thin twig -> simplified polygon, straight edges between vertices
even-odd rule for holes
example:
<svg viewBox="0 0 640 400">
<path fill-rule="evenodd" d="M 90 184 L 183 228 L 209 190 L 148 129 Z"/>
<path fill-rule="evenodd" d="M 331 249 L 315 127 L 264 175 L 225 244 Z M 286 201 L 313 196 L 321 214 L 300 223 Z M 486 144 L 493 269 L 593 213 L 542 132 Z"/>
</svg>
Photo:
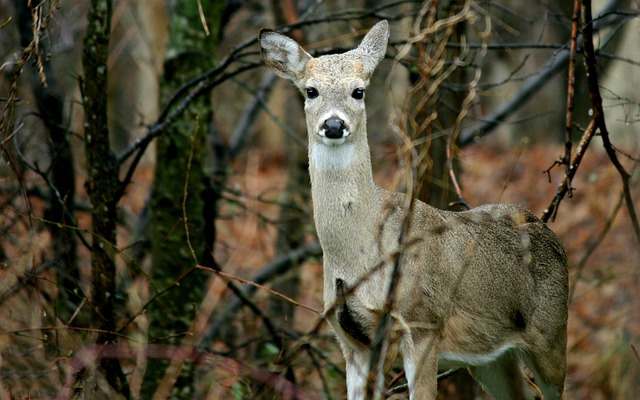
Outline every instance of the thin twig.
<svg viewBox="0 0 640 400">
<path fill-rule="evenodd" d="M 199 12 L 200 21 L 206 36 L 208 37 L 210 34 L 209 28 L 208 28 L 201 0 L 197 0 L 198 14 Z"/>
<path fill-rule="evenodd" d="M 18 140 L 18 136 L 17 133 L 14 137 L 14 148 L 16 153 L 24 166 L 33 171 L 42 179 L 49 188 L 50 192 L 54 198 L 50 200 L 58 202 L 65 216 L 70 222 L 72 224 L 65 224 L 65 228 L 71 228 L 87 250 L 91 251 L 92 246 L 82 234 L 82 231 L 79 227 L 76 218 L 70 211 L 65 201 L 62 197 L 58 189 L 49 178 L 49 171 L 42 171 L 37 164 L 31 164 L 24 155 L 21 150 Z"/>
<path fill-rule="evenodd" d="M 595 134 L 596 124 L 593 118 L 584 133 L 575 154 L 570 162 L 568 170 L 559 186 L 555 196 L 548 207 L 542 212 L 541 219 L 546 223 L 550 218 L 553 222 L 557 214 L 560 203 L 571 189 L 571 182 L 592 139 Z"/>
<path fill-rule="evenodd" d="M 187 202 L 189 191 L 189 183 L 191 170 L 195 148 L 197 141 L 197 137 L 199 129 L 199 116 L 196 116 L 195 126 L 195 130 L 190 139 L 191 143 L 184 183 L 183 189 L 182 204 L 183 222 L 187 244 L 192 256 L 193 262 L 197 264 L 198 260 L 190 238 L 190 233 L 187 209 Z"/>
<path fill-rule="evenodd" d="M 61 262 L 60 258 L 55 258 L 42 263 L 34 268 L 33 266 L 31 273 L 25 275 L 24 277 L 16 275 L 17 282 L 7 289 L 0 294 L 0 306 L 14 295 L 18 293 L 22 289 L 29 284 L 40 274 L 45 271 L 53 267 L 58 266 Z M 7 265 L 1 262 L 0 265 L 5 272 L 7 269 Z"/>
<path fill-rule="evenodd" d="M 572 18 L 572 25 L 570 46 L 568 76 L 567 99 L 565 127 L 565 154 L 561 162 L 565 165 L 565 175 L 569 176 L 571 164 L 572 140 L 573 114 L 574 108 L 575 76 L 576 55 L 578 40 L 578 29 L 580 13 L 580 0 L 574 0 L 574 8 Z M 569 182 L 569 187 L 571 187 L 571 182 Z"/>
<path fill-rule="evenodd" d="M 207 271 L 212 272 L 222 277 L 255 287 L 266 291 L 285 300 L 290 303 L 294 305 L 308 310 L 320 316 L 321 312 L 311 307 L 298 302 L 295 300 L 285 295 L 263 285 L 226 273 L 225 272 L 208 267 L 197 265 L 195 268 Z"/>
<path fill-rule="evenodd" d="M 640 354 L 637 349 L 635 345 L 633 344 L 630 345 L 630 346 L 638 361 L 640 361 Z"/>
<path fill-rule="evenodd" d="M 122 325 L 116 332 L 122 332 L 139 316 L 146 313 L 148 307 L 160 297 L 168 292 L 172 288 L 180 284 L 180 282 L 190 275 L 190 274 L 196 269 L 192 267 L 185 271 L 179 278 L 172 282 L 162 289 L 158 291 L 140 308 L 138 312 L 132 314 Z"/>
</svg>

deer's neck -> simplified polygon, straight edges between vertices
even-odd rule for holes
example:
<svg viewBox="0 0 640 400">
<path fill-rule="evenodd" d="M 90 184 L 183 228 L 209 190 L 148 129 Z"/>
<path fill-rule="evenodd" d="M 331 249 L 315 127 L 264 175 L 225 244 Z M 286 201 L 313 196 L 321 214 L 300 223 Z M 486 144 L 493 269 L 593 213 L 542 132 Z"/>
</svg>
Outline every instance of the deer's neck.
<svg viewBox="0 0 640 400">
<path fill-rule="evenodd" d="M 374 244 L 376 220 L 382 203 L 381 189 L 374 183 L 372 172 L 369 149 L 366 143 L 347 143 L 337 146 L 329 146 L 316 142 L 310 143 L 309 156 L 314 216 L 317 232 L 325 254 L 325 259 L 340 258 L 354 256 L 362 251 L 369 251 Z"/>
<path fill-rule="evenodd" d="M 311 143 L 309 151 L 309 165 L 314 205 L 314 209 L 321 210 L 327 208 L 332 209 L 342 206 L 353 206 L 371 202 L 379 190 L 373 179 L 368 145 L 364 144 L 345 143 L 337 146 L 330 146 L 320 143 Z"/>
</svg>

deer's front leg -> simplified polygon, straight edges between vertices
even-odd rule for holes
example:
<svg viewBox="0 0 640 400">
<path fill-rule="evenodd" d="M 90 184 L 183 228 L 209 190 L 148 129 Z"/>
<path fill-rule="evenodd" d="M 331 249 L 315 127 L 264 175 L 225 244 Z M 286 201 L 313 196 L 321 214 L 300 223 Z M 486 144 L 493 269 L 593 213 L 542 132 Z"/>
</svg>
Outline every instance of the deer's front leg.
<svg viewBox="0 0 640 400">
<path fill-rule="evenodd" d="M 402 338 L 401 349 L 403 356 L 403 362 L 408 383 L 411 400 L 435 400 L 437 395 L 437 343 L 434 337 L 429 336 L 418 338 L 408 337 Z"/>
<path fill-rule="evenodd" d="M 343 351 L 346 362 L 347 388 L 348 400 L 364 400 L 365 398 L 367 378 L 369 371 L 369 366 L 370 352 L 362 350 L 356 350 L 343 345 Z"/>
</svg>

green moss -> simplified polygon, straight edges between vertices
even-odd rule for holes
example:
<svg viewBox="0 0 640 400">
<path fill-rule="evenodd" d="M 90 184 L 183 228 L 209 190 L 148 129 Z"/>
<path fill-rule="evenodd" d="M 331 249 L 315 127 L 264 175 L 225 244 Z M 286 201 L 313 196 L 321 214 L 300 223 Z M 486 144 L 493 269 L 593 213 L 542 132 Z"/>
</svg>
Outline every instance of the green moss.
<svg viewBox="0 0 640 400">
<path fill-rule="evenodd" d="M 151 201 L 151 218 L 150 231 L 152 262 L 151 276 L 153 288 L 158 291 L 171 286 L 170 290 L 149 306 L 147 315 L 150 319 L 149 339 L 162 344 L 178 344 L 190 326 L 204 295 L 207 276 L 202 270 L 193 271 L 177 285 L 177 280 L 201 261 L 205 249 L 203 231 L 205 224 L 203 215 L 205 207 L 212 206 L 204 204 L 205 193 L 209 189 L 209 178 L 205 169 L 207 128 L 212 118 L 211 106 L 206 97 L 193 100 L 187 111 L 158 138 L 156 150 L 157 158 Z M 169 53 L 174 57 L 165 64 L 163 95 L 167 98 L 186 82 L 212 66 L 218 35 L 205 36 L 196 2 L 179 2 L 172 17 L 170 47 Z M 172 393 L 172 398 L 194 398 L 194 365 L 185 365 Z M 164 372 L 169 362 L 149 360 L 142 392 L 143 397 L 151 396 Z M 221 2 L 202 1 L 209 26 L 219 24 Z M 212 14 L 211 9 L 218 9 L 218 14 Z M 196 56 L 207 53 L 207 57 Z"/>
</svg>

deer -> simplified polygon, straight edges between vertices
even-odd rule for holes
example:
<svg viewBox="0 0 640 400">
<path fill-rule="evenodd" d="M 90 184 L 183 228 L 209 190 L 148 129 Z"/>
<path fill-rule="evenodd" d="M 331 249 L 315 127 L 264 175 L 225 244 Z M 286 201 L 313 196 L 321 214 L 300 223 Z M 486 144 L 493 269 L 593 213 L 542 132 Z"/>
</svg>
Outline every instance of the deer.
<svg viewBox="0 0 640 400">
<path fill-rule="evenodd" d="M 346 52 L 313 57 L 294 40 L 273 30 L 263 28 L 258 36 L 262 61 L 277 75 L 292 81 L 304 97 L 314 225 L 323 253 L 323 288 L 324 316 L 335 333 L 346 362 L 347 399 L 382 398 L 384 390 L 384 375 L 371 360 L 373 345 L 380 322 L 385 316 L 393 322 L 387 336 L 389 348 L 395 348 L 402 358 L 410 399 L 436 399 L 438 371 L 465 368 L 494 399 L 559 399 L 563 397 L 565 376 L 568 306 L 568 276 L 566 251 L 557 235 L 533 213 L 518 205 L 492 204 L 457 212 L 438 209 L 417 200 L 409 207 L 408 194 L 384 190 L 374 182 L 366 127 L 365 92 L 375 68 L 385 56 L 390 35 L 388 21 L 382 20 L 371 28 L 357 47 Z M 392 307 L 386 307 L 395 273 L 397 280 Z M 535 385 L 521 372 L 522 361 L 532 373 Z M 412 222 L 405 230 L 407 217 Z M 402 263 L 394 269 L 399 256 Z"/>
</svg>

